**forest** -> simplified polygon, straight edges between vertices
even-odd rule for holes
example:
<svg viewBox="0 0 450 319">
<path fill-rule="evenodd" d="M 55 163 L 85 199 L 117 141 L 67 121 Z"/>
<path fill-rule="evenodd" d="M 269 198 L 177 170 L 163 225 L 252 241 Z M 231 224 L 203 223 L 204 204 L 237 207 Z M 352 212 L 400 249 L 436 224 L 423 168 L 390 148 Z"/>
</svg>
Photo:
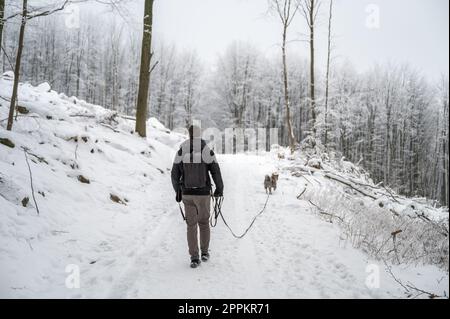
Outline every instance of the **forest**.
<svg viewBox="0 0 450 319">
<path fill-rule="evenodd" d="M 233 299 L 449 299 L 449 162 L 448 0 L 379 0 L 371 4 L 357 0 L 0 0 L 0 270 L 0 298 L 149 299 L 177 299 L 184 304 L 178 314 L 189 308 L 184 300 Z M 274 318 L 276 310 L 268 300 L 269 315 Z"/>
</svg>

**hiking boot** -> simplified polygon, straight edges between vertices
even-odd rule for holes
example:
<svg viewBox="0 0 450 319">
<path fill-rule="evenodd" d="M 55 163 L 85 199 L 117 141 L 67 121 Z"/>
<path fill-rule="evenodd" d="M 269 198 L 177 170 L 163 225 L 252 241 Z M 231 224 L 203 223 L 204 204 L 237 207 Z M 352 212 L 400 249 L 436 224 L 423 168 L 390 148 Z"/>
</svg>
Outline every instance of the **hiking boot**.
<svg viewBox="0 0 450 319">
<path fill-rule="evenodd" d="M 193 268 L 197 268 L 200 264 L 201 263 L 200 259 L 196 258 L 192 258 L 191 261 L 190 267 Z"/>
<path fill-rule="evenodd" d="M 201 256 L 201 260 L 204 262 L 208 261 L 210 257 L 209 253 L 202 253 Z"/>
</svg>

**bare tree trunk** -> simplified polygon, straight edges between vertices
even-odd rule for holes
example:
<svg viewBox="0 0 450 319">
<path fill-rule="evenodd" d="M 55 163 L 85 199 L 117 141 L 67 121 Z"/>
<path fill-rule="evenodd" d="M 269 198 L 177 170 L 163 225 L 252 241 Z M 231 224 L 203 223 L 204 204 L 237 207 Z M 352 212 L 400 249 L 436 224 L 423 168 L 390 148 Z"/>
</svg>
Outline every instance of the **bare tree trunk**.
<svg viewBox="0 0 450 319">
<path fill-rule="evenodd" d="M 80 89 L 81 71 L 81 53 L 77 58 L 77 64 L 76 87 L 76 95 L 78 98 L 80 93 Z"/>
<path fill-rule="evenodd" d="M 390 134 L 391 126 L 390 128 L 391 114 L 391 110 L 390 97 L 391 91 L 390 84 L 388 84 L 386 102 L 386 110 L 387 114 L 386 115 L 386 130 L 385 135 L 386 139 L 385 144 L 385 159 L 384 176 L 384 180 L 387 184 L 388 183 L 390 182 L 390 178 L 391 158 L 391 153 L 390 148 L 391 150 L 390 138 L 391 140 Z"/>
<path fill-rule="evenodd" d="M 442 85 L 443 95 L 442 99 L 443 107 L 443 122 L 440 134 L 440 139 L 442 150 L 440 157 L 441 166 L 440 171 L 436 173 L 438 180 L 442 180 L 441 184 L 442 186 L 437 188 L 437 192 L 438 196 L 436 196 L 440 201 L 442 205 L 449 206 L 449 148 L 448 131 L 449 109 L 448 84 L 448 80 L 444 80 Z"/>
<path fill-rule="evenodd" d="M 14 112 L 17 98 L 19 81 L 21 61 L 24 43 L 25 29 L 26 24 L 27 20 L 27 0 L 23 0 L 22 20 L 20 28 L 19 41 L 16 60 L 15 66 L 14 77 L 14 82 L 9 113 L 7 125 L 7 130 L 10 131 L 12 130 Z"/>
<path fill-rule="evenodd" d="M 246 110 L 247 106 L 247 102 L 248 96 L 247 96 L 249 88 L 248 89 L 249 75 L 249 57 L 247 57 L 244 72 L 243 84 L 242 93 L 242 101 L 238 107 L 238 127 L 241 128 L 244 126 L 244 114 Z"/>
<path fill-rule="evenodd" d="M 4 9 L 5 7 L 5 0 L 0 0 L 0 55 L 1 53 L 2 40 L 3 26 Z"/>
<path fill-rule="evenodd" d="M 314 42 L 315 34 L 315 24 L 318 12 L 320 5 L 320 0 L 301 0 L 302 2 L 301 7 L 303 15 L 306 21 L 309 28 L 310 60 L 310 102 L 311 122 L 310 124 L 312 132 L 312 136 L 317 139 L 316 107 L 315 92 L 315 40 Z"/>
<path fill-rule="evenodd" d="M 311 9 L 309 13 L 310 17 L 309 16 L 310 22 L 310 78 L 310 99 L 311 107 L 312 123 L 312 127 L 313 137 L 316 138 L 316 121 L 315 98 L 315 63 L 314 40 L 314 11 L 315 1 L 311 0 Z"/>
<path fill-rule="evenodd" d="M 289 87 L 288 82 L 288 71 L 287 67 L 286 48 L 287 25 L 285 26 L 283 31 L 282 52 L 283 74 L 284 92 L 284 96 L 286 112 L 286 121 L 288 130 L 289 144 L 292 153 L 295 147 L 295 138 L 294 133 L 292 129 L 292 123 L 290 111 Z"/>
<path fill-rule="evenodd" d="M 324 145 L 327 149 L 328 147 L 328 110 L 329 88 L 329 82 L 330 68 L 331 46 L 331 34 L 332 16 L 333 4 L 333 0 L 330 0 L 329 14 L 328 33 L 328 47 L 327 56 L 326 77 L 325 99 L 325 107 L 324 122 L 325 130 L 324 141 Z"/>
<path fill-rule="evenodd" d="M 286 51 L 287 30 L 295 16 L 298 11 L 299 5 L 296 1 L 292 0 L 271 0 L 272 9 L 277 13 L 280 18 L 283 27 L 282 44 L 282 52 L 283 74 L 284 98 L 284 102 L 286 110 L 286 125 L 287 123 L 289 145 L 292 153 L 294 152 L 296 142 L 294 132 L 292 128 L 289 91 L 288 74 Z"/>
<path fill-rule="evenodd" d="M 150 76 L 150 69 L 152 54 L 151 49 L 152 33 L 153 11 L 153 4 L 154 0 L 145 0 L 144 20 L 141 59 L 140 74 L 138 96 L 136 116 L 136 132 L 142 137 L 146 137 L 146 123 L 148 108 L 148 100 Z"/>
</svg>

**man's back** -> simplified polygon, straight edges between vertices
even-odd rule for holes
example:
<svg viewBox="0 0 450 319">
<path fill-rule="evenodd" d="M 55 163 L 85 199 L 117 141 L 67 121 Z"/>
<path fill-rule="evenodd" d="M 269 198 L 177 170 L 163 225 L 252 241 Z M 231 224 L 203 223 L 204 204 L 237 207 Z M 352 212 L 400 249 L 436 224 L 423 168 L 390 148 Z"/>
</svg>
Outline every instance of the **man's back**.
<svg viewBox="0 0 450 319">
<path fill-rule="evenodd" d="M 174 189 L 177 192 L 181 190 L 184 195 L 210 195 L 212 187 L 211 180 L 209 174 L 210 173 L 213 179 L 216 189 L 216 195 L 223 195 L 223 183 L 221 175 L 220 168 L 214 153 L 208 146 L 205 141 L 199 138 L 190 139 L 181 144 L 180 148 L 177 153 L 173 164 L 171 176 Z"/>
</svg>

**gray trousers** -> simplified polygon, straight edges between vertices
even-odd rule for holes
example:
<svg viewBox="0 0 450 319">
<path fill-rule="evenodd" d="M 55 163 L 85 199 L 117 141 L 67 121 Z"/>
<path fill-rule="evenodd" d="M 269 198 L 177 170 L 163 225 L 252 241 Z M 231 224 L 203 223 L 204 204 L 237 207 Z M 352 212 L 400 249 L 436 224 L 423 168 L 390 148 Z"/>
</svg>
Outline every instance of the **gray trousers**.
<svg viewBox="0 0 450 319">
<path fill-rule="evenodd" d="M 183 201 L 185 209 L 187 228 L 187 236 L 190 258 L 199 258 L 198 235 L 198 227 L 200 230 L 200 248 L 202 253 L 207 253 L 209 248 L 210 236 L 210 227 L 209 223 L 210 211 L 210 195 L 203 196 L 191 195 L 183 195 Z"/>
</svg>

